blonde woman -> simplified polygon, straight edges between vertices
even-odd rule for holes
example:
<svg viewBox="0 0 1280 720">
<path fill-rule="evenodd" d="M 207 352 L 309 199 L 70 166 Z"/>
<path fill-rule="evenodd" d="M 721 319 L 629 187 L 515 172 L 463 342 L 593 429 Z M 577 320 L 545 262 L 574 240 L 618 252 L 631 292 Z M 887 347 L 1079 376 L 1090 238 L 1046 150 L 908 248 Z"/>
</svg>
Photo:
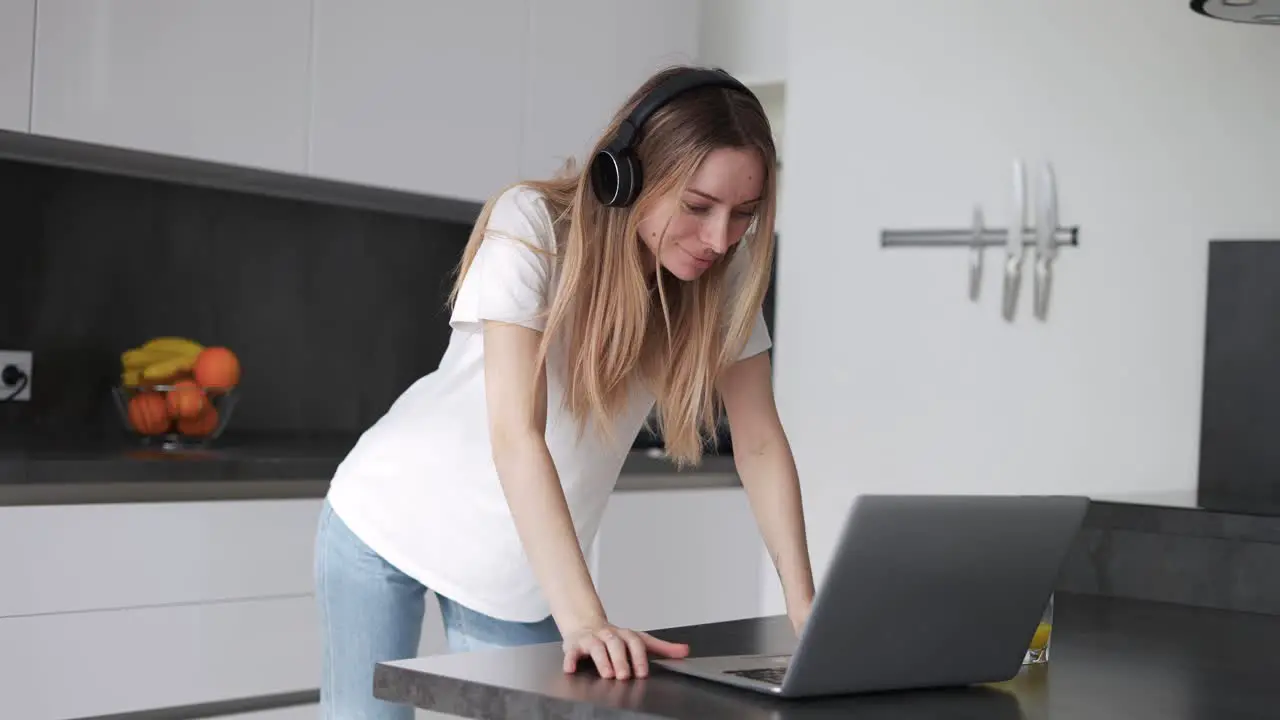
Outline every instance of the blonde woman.
<svg viewBox="0 0 1280 720">
<path fill-rule="evenodd" d="M 797 631 L 808 616 L 813 590 L 796 469 L 773 402 L 768 333 L 760 310 L 772 260 L 775 207 L 775 151 L 769 121 L 754 95 L 722 71 L 682 67 L 655 74 L 634 93 L 611 122 L 584 171 L 508 188 L 485 205 L 465 251 L 452 297 L 451 340 L 438 369 L 415 382 L 360 439 L 333 478 L 317 534 L 316 566 L 323 644 L 322 704 L 327 717 L 408 718 L 410 713 L 372 698 L 374 664 L 416 655 L 427 589 L 436 592 L 451 650 L 560 641 L 567 673 L 590 661 L 602 677 L 624 679 L 648 674 L 647 655 L 682 657 L 689 648 L 611 624 L 583 561 L 627 454 L 647 417 L 655 408 L 668 454 L 681 465 L 697 463 L 721 409 L 730 423 L 735 463 L 781 581 L 788 613 Z"/>
</svg>

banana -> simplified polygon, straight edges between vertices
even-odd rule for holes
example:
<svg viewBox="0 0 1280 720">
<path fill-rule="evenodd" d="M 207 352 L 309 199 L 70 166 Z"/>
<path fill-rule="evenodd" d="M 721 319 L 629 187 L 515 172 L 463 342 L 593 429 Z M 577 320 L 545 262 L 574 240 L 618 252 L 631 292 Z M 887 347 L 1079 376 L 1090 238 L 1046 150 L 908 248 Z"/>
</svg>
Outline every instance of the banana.
<svg viewBox="0 0 1280 720">
<path fill-rule="evenodd" d="M 122 367 L 127 370 L 135 369 L 139 370 L 158 361 L 181 356 L 177 353 L 145 350 L 140 348 L 135 348 L 124 352 L 121 356 Z"/>
<path fill-rule="evenodd" d="M 166 351 L 182 354 L 196 354 L 205 349 L 201 344 L 191 339 L 180 337 L 166 337 L 154 338 L 143 344 L 140 349 Z"/>
<path fill-rule="evenodd" d="M 121 383 L 126 387 L 137 387 L 144 384 L 155 384 L 165 382 L 177 375 L 191 370 L 200 354 L 205 349 L 203 345 L 191 339 L 174 336 L 161 336 L 149 340 L 140 346 L 127 350 L 121 354 Z"/>
<path fill-rule="evenodd" d="M 185 338 L 175 337 L 159 337 L 148 341 L 141 346 L 125 351 L 121 356 L 122 367 L 126 370 L 143 369 L 160 361 L 183 357 L 194 357 L 205 349 L 201 344 Z"/>
<path fill-rule="evenodd" d="M 193 354 L 189 355 L 179 355 L 158 360 L 144 367 L 141 372 L 143 380 L 154 381 L 166 379 L 178 373 L 190 371 L 195 363 L 198 355 Z"/>
</svg>

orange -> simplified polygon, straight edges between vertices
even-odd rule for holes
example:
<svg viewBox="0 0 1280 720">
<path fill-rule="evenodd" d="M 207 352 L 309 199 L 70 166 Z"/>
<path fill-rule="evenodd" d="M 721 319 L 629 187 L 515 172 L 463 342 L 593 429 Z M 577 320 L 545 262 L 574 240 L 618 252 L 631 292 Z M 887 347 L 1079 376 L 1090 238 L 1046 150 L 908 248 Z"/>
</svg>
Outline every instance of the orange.
<svg viewBox="0 0 1280 720">
<path fill-rule="evenodd" d="M 162 393 L 144 392 L 133 396 L 130 400 L 128 406 L 128 416 L 131 426 L 139 433 L 145 435 L 157 435 L 165 433 L 169 429 L 170 421 L 165 397 Z"/>
<path fill-rule="evenodd" d="M 204 410 L 208 403 L 205 393 L 193 380 L 180 380 L 166 394 L 167 407 L 169 415 L 175 419 L 192 418 L 197 416 Z"/>
<path fill-rule="evenodd" d="M 193 377 L 200 386 L 206 389 L 227 390 L 237 386 L 240 380 L 241 368 L 237 356 L 230 350 L 224 347 L 209 347 L 199 353 L 192 371 Z"/>
<path fill-rule="evenodd" d="M 185 417 L 177 421 L 177 431 L 183 435 L 191 437 L 203 437 L 211 434 L 217 427 L 219 420 L 219 415 L 216 408 L 212 405 L 207 405 L 200 413 L 192 417 Z"/>
</svg>

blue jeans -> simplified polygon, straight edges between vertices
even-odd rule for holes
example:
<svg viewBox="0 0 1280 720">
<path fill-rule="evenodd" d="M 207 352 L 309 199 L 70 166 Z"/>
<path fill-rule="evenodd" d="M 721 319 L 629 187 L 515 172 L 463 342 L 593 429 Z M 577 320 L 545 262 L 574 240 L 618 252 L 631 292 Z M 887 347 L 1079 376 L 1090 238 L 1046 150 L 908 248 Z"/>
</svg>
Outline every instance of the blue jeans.
<svg viewBox="0 0 1280 720">
<path fill-rule="evenodd" d="M 372 695 L 374 667 L 379 662 L 417 657 L 425 607 L 426 587 L 389 564 L 353 534 L 325 501 L 318 525 L 315 548 L 315 574 L 322 643 L 321 716 L 324 720 L 413 720 L 413 708 L 379 700 Z M 468 609 L 437 594 L 449 649 L 453 652 L 560 641 L 560 635 L 551 617 L 535 623 L 504 622 Z"/>
</svg>

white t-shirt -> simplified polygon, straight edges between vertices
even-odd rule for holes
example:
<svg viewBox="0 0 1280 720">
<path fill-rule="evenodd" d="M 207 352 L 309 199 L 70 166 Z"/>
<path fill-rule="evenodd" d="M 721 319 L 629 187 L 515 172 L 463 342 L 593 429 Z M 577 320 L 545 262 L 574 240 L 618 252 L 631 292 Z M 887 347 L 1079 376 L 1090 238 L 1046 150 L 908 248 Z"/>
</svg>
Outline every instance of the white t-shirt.
<svg viewBox="0 0 1280 720">
<path fill-rule="evenodd" d="M 414 382 L 361 438 L 337 469 L 327 497 L 338 516 L 383 559 L 432 590 L 468 608 L 502 620 L 532 622 L 546 618 L 550 611 L 519 539 L 492 459 L 485 398 L 483 320 L 497 320 L 543 330 L 542 312 L 550 306 L 556 284 L 554 228 L 540 192 L 521 185 L 505 192 L 495 203 L 488 226 L 504 235 L 485 238 L 465 277 L 451 317 L 452 335 L 438 369 Z M 614 422 L 612 443 L 592 431 L 579 436 L 573 416 L 562 410 L 562 356 L 553 350 L 548 359 L 546 441 L 558 473 L 581 546 L 585 550 L 592 542 L 625 459 L 655 400 L 650 392 L 634 390 L 626 408 Z M 767 350 L 772 343 L 760 314 L 741 358 Z M 525 238 L 547 253 L 538 253 L 513 238 Z"/>
</svg>

